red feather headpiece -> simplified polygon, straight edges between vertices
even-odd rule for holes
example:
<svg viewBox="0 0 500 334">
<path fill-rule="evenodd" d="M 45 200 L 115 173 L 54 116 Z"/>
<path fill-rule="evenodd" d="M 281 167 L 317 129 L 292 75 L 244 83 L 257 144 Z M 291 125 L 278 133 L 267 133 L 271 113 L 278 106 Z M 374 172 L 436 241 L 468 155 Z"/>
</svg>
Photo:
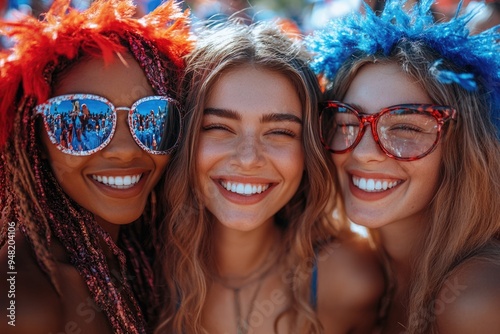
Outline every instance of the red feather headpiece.
<svg viewBox="0 0 500 334">
<path fill-rule="evenodd" d="M 8 138 L 19 102 L 25 97 L 33 97 L 40 102 L 50 97 L 53 71 L 70 63 L 83 54 L 100 56 L 107 62 L 111 61 L 116 53 L 133 49 L 132 41 L 136 41 L 151 48 L 168 60 L 169 73 L 146 73 L 150 82 L 153 76 L 181 75 L 184 68 L 183 58 L 191 49 L 193 44 L 188 19 L 189 12 L 183 12 L 174 0 L 163 3 L 152 12 L 141 18 L 135 18 L 136 8 L 131 0 L 97 0 L 85 11 L 81 12 L 70 7 L 70 0 L 55 0 L 42 21 L 32 17 L 26 17 L 17 22 L 0 22 L 0 33 L 9 37 L 15 43 L 13 49 L 0 52 L 0 149 Z M 162 78 L 160 82 L 171 79 L 178 80 L 178 78 Z"/>
</svg>

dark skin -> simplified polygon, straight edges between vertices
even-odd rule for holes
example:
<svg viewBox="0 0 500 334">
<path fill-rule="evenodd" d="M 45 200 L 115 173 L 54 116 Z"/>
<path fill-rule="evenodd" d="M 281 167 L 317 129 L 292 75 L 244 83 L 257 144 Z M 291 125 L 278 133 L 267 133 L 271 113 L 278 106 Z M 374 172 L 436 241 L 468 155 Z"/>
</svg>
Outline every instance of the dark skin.
<svg viewBox="0 0 500 334">
<path fill-rule="evenodd" d="M 40 132 L 44 148 L 43 159 L 47 159 L 57 180 L 65 192 L 83 207 L 93 213 L 97 223 L 117 242 L 120 225 L 132 223 L 138 219 L 143 212 L 150 193 L 161 175 L 169 159 L 168 155 L 153 155 L 144 151 L 135 143 L 126 123 L 127 112 L 120 111 L 117 115 L 117 127 L 113 138 L 105 148 L 89 156 L 76 157 L 66 155 L 51 143 L 45 131 Z M 70 262 L 61 244 L 53 236 L 50 250 L 55 266 L 55 275 L 60 288 L 58 294 L 47 273 L 42 270 L 37 261 L 33 251 L 22 234 L 18 231 L 15 238 L 15 297 L 5 298 L 10 288 L 6 269 L 8 265 L 8 244 L 0 249 L 0 307 L 3 311 L 0 323 L 0 334 L 32 333 L 67 334 L 89 333 L 110 334 L 114 332 L 107 316 L 95 305 L 85 280 L 78 271 Z M 108 99 L 117 106 L 131 106 L 137 99 L 154 94 L 139 64 L 130 56 L 124 54 L 125 64 L 116 58 L 114 62 L 105 66 L 103 60 L 94 58 L 83 61 L 72 67 L 63 75 L 61 81 L 55 88 L 53 96 L 76 93 L 84 93 L 100 95 Z M 94 181 L 92 175 L 125 176 L 139 174 L 144 181 L 121 192 Z M 101 244 L 110 273 L 120 273 L 119 262 L 102 239 Z M 4 316 L 11 300 L 15 302 L 15 326 L 10 326 Z M 115 285 L 120 291 L 120 282 Z"/>
<path fill-rule="evenodd" d="M 52 248 L 58 271 L 58 279 L 62 296 L 59 296 L 45 272 L 42 271 L 36 260 L 30 247 L 22 234 L 18 232 L 15 239 L 15 267 L 17 274 L 15 278 L 15 297 L 11 299 L 7 298 L 1 298 L 0 307 L 4 310 L 8 308 L 11 300 L 15 301 L 15 326 L 8 325 L 8 321 L 0 321 L 0 332 L 12 334 L 43 333 L 64 333 L 68 334 L 87 333 L 113 333 L 106 317 L 97 306 L 93 303 L 84 280 L 73 266 L 67 263 L 67 259 L 65 253 L 59 244 L 54 244 Z M 11 287 L 6 279 L 14 275 L 7 275 L 7 271 L 2 269 L 0 273 L 0 290 L 4 296 Z M 7 268 L 7 248 L 3 247 L 0 251 L 0 268 Z"/>
</svg>

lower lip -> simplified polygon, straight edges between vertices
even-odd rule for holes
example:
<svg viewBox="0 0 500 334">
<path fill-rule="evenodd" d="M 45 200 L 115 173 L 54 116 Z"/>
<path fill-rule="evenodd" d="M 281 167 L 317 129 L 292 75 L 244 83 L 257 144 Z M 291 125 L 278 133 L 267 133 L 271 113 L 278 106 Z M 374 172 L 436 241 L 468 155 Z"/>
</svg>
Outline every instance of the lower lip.
<svg viewBox="0 0 500 334">
<path fill-rule="evenodd" d="M 95 180 L 90 176 L 88 177 L 92 182 L 101 192 L 107 196 L 122 199 L 126 199 L 137 196 L 142 193 L 149 173 L 143 173 L 139 182 L 135 184 L 131 187 L 126 189 L 120 189 L 111 187 L 99 182 Z"/>
<path fill-rule="evenodd" d="M 350 192 L 354 195 L 353 196 L 361 200 L 368 201 L 376 201 L 384 198 L 392 194 L 401 184 L 401 183 L 392 188 L 385 190 L 372 192 L 368 192 L 361 189 L 355 186 L 352 181 L 352 177 L 351 176 L 349 183 Z"/>
<path fill-rule="evenodd" d="M 219 189 L 220 193 L 228 200 L 233 203 L 243 205 L 250 205 L 258 203 L 264 199 L 269 193 L 272 190 L 273 186 L 269 186 L 265 191 L 251 195 L 243 195 L 229 191 L 223 187 L 221 184 L 216 181 L 214 181 Z"/>
</svg>

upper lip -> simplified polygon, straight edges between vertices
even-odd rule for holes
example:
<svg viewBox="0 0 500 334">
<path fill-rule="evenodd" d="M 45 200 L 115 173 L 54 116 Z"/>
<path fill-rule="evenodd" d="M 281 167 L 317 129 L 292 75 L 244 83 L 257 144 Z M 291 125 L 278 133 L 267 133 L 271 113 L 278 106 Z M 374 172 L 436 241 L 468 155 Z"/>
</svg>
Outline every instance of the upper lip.
<svg viewBox="0 0 500 334">
<path fill-rule="evenodd" d="M 217 181 L 218 182 L 230 182 L 254 184 L 269 184 L 278 183 L 268 178 L 258 177 L 236 176 L 213 176 L 212 179 Z"/>
<path fill-rule="evenodd" d="M 221 180 L 220 185 L 227 190 L 235 193 L 248 195 L 255 194 L 259 194 L 266 191 L 270 186 L 270 184 L 261 184 L 247 183 L 243 183 L 226 181 L 222 181 Z"/>
<path fill-rule="evenodd" d="M 129 168 L 125 169 L 109 169 L 92 172 L 87 173 L 87 176 L 91 179 L 105 184 L 110 183 L 114 184 L 116 178 L 120 179 L 119 184 L 123 182 L 127 184 L 131 182 L 134 184 L 139 182 L 139 180 L 145 177 L 150 171 L 150 170 L 142 168 Z M 110 179 L 114 179 L 111 183 Z"/>
<path fill-rule="evenodd" d="M 138 183 L 142 176 L 142 174 L 129 175 L 121 176 L 104 176 L 92 174 L 92 178 L 95 180 L 99 182 L 119 185 L 128 184 L 133 184 Z"/>
<path fill-rule="evenodd" d="M 352 181 L 355 186 L 361 189 L 368 191 L 380 191 L 389 189 L 394 187 L 398 185 L 403 181 L 399 180 L 394 180 L 392 181 L 388 179 L 383 179 L 365 178 L 357 177 L 353 175 L 352 177 Z"/>
<path fill-rule="evenodd" d="M 356 170 L 350 170 L 346 172 L 352 176 L 353 176 L 361 178 L 370 179 L 380 180 L 395 181 L 400 181 L 403 179 L 402 178 L 385 173 L 377 172 L 368 172 Z"/>
<path fill-rule="evenodd" d="M 107 169 L 102 169 L 98 171 L 93 171 L 87 172 L 87 175 L 108 176 L 125 176 L 143 174 L 150 171 L 150 169 L 144 168 L 111 168 Z"/>
<path fill-rule="evenodd" d="M 388 175 L 384 173 L 370 173 L 355 171 L 349 172 L 351 182 L 360 188 L 370 190 L 386 190 L 387 188 L 391 188 L 405 181 L 403 179 Z"/>
<path fill-rule="evenodd" d="M 213 180 L 221 185 L 225 189 L 229 191 L 241 194 L 252 194 L 261 193 L 269 189 L 275 182 L 265 178 L 259 177 L 243 177 L 239 176 L 231 177 L 224 176 L 226 177 L 221 177 L 213 178 Z"/>
</svg>

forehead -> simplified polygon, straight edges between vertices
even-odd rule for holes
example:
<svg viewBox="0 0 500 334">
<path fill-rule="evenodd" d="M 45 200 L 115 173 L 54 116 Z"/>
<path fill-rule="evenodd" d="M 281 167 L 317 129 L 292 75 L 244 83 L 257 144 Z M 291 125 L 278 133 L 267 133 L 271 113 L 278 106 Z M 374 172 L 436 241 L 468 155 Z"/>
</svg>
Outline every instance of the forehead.
<svg viewBox="0 0 500 334">
<path fill-rule="evenodd" d="M 137 100 L 145 96 L 154 95 L 151 87 L 142 69 L 137 62 L 132 56 L 127 55 L 121 58 L 115 57 L 111 63 L 105 63 L 102 58 L 88 58 L 83 60 L 72 66 L 59 77 L 59 81 L 55 87 L 53 94 L 55 96 L 67 94 L 83 93 L 99 95 L 108 99 L 114 104 L 118 106 L 128 106 Z"/>
<path fill-rule="evenodd" d="M 386 107 L 399 104 L 414 103 L 418 104 L 423 103 L 429 104 L 433 102 L 420 83 L 413 78 L 403 72 L 397 64 L 393 63 L 376 64 L 365 64 L 358 72 L 348 89 L 343 102 L 359 105 L 367 112 L 372 113 Z"/>
<path fill-rule="evenodd" d="M 285 74 L 267 69 L 250 66 L 241 66 L 222 73 L 212 86 L 205 102 L 205 108 L 216 108 L 232 110 L 245 114 L 258 113 L 290 112 L 300 117 L 302 113 L 301 104 L 297 90 L 290 79 Z"/>
</svg>

